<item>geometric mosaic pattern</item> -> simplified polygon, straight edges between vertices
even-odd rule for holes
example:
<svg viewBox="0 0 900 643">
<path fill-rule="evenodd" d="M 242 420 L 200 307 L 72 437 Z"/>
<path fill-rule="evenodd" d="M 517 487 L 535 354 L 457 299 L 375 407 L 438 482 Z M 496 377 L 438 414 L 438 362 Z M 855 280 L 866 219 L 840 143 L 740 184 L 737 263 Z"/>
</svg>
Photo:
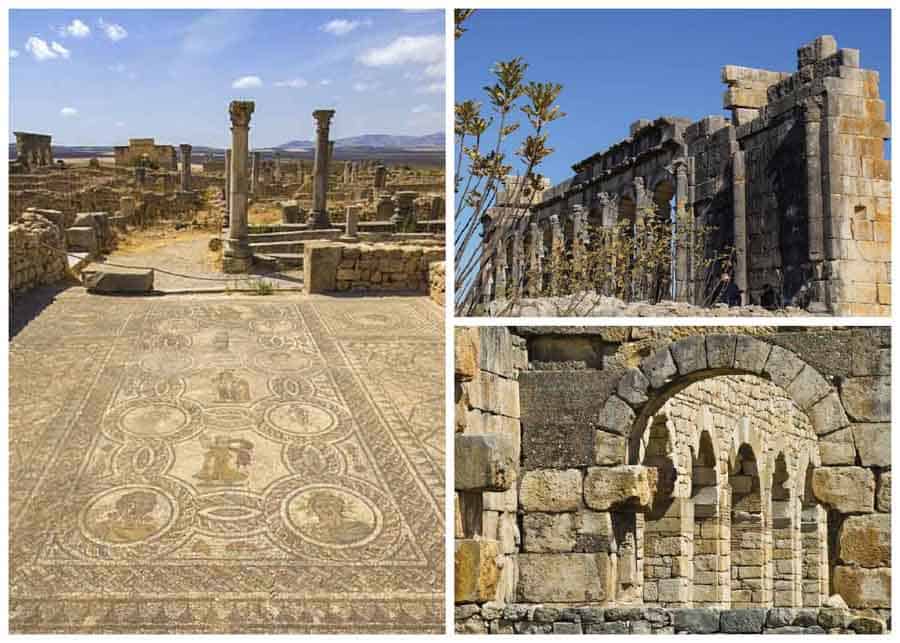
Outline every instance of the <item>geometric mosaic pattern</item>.
<svg viewBox="0 0 900 643">
<path fill-rule="evenodd" d="M 68 291 L 26 326 L 10 343 L 10 629 L 15 632 L 123 633 L 186 632 L 442 632 L 444 619 L 443 314 L 428 298 L 371 298 L 182 296 L 157 299 L 101 298 Z"/>
</svg>

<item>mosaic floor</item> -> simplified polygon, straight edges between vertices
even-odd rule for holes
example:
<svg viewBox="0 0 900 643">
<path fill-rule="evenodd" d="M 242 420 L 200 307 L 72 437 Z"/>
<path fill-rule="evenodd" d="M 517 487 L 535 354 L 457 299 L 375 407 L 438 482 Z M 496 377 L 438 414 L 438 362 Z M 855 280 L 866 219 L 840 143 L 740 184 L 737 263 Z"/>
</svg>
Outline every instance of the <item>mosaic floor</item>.
<svg viewBox="0 0 900 643">
<path fill-rule="evenodd" d="M 359 298 L 190 296 L 134 299 L 92 297 L 71 289 L 55 300 L 12 339 L 10 347 L 10 629 L 19 632 L 443 632 L 443 472 L 443 314 L 428 298 Z"/>
</svg>

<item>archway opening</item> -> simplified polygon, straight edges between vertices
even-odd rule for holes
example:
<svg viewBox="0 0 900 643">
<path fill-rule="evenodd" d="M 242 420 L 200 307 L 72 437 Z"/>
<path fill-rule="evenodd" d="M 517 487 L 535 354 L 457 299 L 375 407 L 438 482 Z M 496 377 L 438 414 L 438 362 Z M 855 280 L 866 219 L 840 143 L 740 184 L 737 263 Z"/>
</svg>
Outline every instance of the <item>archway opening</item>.
<svg viewBox="0 0 900 643">
<path fill-rule="evenodd" d="M 766 553 L 767 544 L 766 531 L 766 518 L 764 514 L 758 461 L 752 447 L 747 444 L 741 444 L 728 479 L 732 492 L 731 509 L 731 599 L 733 608 L 742 608 L 764 606 L 768 603 L 766 591 L 768 567 Z"/>
</svg>

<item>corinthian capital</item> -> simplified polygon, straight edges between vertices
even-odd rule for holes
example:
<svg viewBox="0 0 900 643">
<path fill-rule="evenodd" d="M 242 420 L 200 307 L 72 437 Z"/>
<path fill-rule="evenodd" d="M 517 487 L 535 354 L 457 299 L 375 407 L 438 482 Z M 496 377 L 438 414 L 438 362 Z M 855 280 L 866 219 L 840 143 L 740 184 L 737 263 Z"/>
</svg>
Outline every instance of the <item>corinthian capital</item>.
<svg viewBox="0 0 900 643">
<path fill-rule="evenodd" d="M 252 101 L 232 101 L 229 106 L 229 110 L 232 126 L 247 127 L 249 123 L 256 104 Z"/>
</svg>

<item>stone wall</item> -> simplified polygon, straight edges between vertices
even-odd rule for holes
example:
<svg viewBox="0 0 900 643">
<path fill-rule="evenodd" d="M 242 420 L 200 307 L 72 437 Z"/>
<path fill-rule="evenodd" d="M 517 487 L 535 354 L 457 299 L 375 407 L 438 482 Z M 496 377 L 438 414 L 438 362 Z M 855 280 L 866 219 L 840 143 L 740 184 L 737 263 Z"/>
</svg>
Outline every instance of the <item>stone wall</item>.
<svg viewBox="0 0 900 643">
<path fill-rule="evenodd" d="M 308 293 L 341 292 L 347 291 L 362 292 L 391 291 L 430 292 L 430 264 L 444 260 L 444 246 L 403 245 L 390 243 L 345 243 L 330 241 L 312 241 L 304 243 L 304 283 Z"/>
<path fill-rule="evenodd" d="M 155 167 L 171 170 L 177 170 L 177 153 L 173 145 L 157 145 L 153 138 L 134 138 L 129 140 L 129 146 L 114 146 L 115 165 L 132 166 L 137 164 L 145 156 L 150 162 Z"/>
<path fill-rule="evenodd" d="M 445 261 L 434 261 L 429 264 L 429 296 L 434 302 L 441 306 L 445 305 Z"/>
<path fill-rule="evenodd" d="M 38 286 L 55 283 L 65 277 L 68 265 L 65 256 L 46 247 L 56 248 L 61 251 L 65 250 L 65 240 L 60 226 L 37 213 L 27 211 L 18 222 L 8 227 L 9 259 L 9 291 L 19 294 Z"/>
<path fill-rule="evenodd" d="M 891 136 L 883 99 L 879 96 L 879 72 L 861 68 L 859 50 L 839 49 L 833 37 L 825 35 L 797 49 L 797 70 L 792 73 L 727 65 L 722 68 L 723 106 L 733 114 L 730 122 L 718 115 L 696 120 L 666 116 L 632 123 L 628 138 L 573 164 L 574 176 L 547 190 L 524 217 L 500 217 L 507 204 L 498 199 L 498 207 L 484 218 L 484 251 L 490 262 L 480 275 L 479 288 L 485 300 L 554 295 L 550 257 L 558 245 L 579 254 L 586 241 L 621 222 L 635 223 L 648 216 L 675 217 L 678 225 L 710 232 L 703 255 L 714 262 L 696 262 L 684 243 L 675 245 L 671 257 L 674 270 L 662 265 L 663 276 L 674 288 L 676 300 L 704 303 L 721 270 L 730 270 L 746 304 L 789 305 L 840 315 L 889 315 L 890 302 L 890 160 L 884 158 L 884 141 Z M 719 256 L 733 254 L 731 262 L 719 264 Z"/>
<path fill-rule="evenodd" d="M 457 425 L 469 441 L 461 469 L 460 439 L 457 435 L 457 486 L 462 524 L 493 481 L 487 474 L 460 479 L 460 472 L 497 472 L 499 462 L 514 462 L 503 476 L 519 517 L 516 547 L 501 553 L 495 531 L 464 530 L 456 549 L 461 578 L 492 579 L 512 564 L 517 571 L 501 597 L 490 587 L 457 595 L 457 603 L 514 602 L 531 605 L 614 607 L 703 607 L 747 610 L 848 605 L 854 616 L 890 622 L 890 329 L 882 328 L 778 330 L 754 327 L 733 330 L 692 328 L 519 328 L 499 341 L 501 329 L 467 329 L 475 338 L 462 341 L 457 333 L 457 361 L 464 360 L 472 345 L 527 345 L 528 364 L 505 382 L 483 380 L 476 396 L 494 406 L 513 395 L 521 404 L 520 422 L 506 431 L 518 451 L 500 441 L 476 441 L 469 414 L 472 403 L 457 404 Z M 457 401 L 464 400 L 471 389 L 457 367 Z"/>
<path fill-rule="evenodd" d="M 456 631 L 460 633 L 483 634 L 661 634 L 878 634 L 886 632 L 884 622 L 876 618 L 855 615 L 843 608 L 819 608 L 797 609 L 779 608 L 722 610 L 710 608 L 640 608 L 558 607 L 539 605 L 486 603 L 482 605 L 469 604 L 455 607 Z"/>
</svg>

